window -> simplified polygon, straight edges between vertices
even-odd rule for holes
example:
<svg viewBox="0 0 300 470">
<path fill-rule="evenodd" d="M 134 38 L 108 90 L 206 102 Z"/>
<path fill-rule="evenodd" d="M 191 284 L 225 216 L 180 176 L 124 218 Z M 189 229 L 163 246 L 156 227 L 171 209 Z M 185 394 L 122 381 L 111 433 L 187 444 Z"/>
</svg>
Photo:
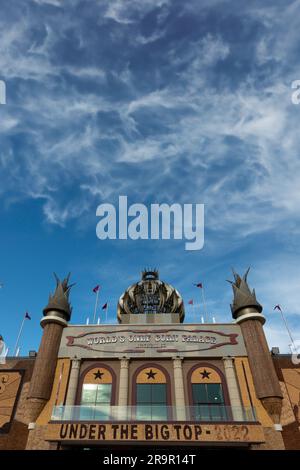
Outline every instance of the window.
<svg viewBox="0 0 300 470">
<path fill-rule="evenodd" d="M 192 396 L 193 403 L 192 414 L 194 419 L 202 421 L 223 421 L 227 419 L 227 410 L 225 406 L 221 377 L 216 370 L 209 367 L 200 367 L 193 371 L 191 378 Z"/>
<path fill-rule="evenodd" d="M 224 404 L 222 388 L 222 384 L 192 384 L 193 401 L 195 408 L 195 412 L 197 419 L 202 420 L 220 420 L 224 419 L 225 415 L 224 416 L 225 411 Z"/>
<path fill-rule="evenodd" d="M 80 419 L 93 420 L 106 420 L 110 419 L 112 388 L 112 376 L 109 370 L 101 367 L 97 367 L 88 371 L 85 377 L 82 389 L 80 413 Z"/>
<path fill-rule="evenodd" d="M 148 420 L 154 421 L 167 420 L 168 416 L 167 399 L 167 387 L 166 378 L 163 372 L 157 368 L 153 367 L 144 369 L 137 375 L 136 392 L 136 419 L 141 420 L 150 421 Z"/>
</svg>

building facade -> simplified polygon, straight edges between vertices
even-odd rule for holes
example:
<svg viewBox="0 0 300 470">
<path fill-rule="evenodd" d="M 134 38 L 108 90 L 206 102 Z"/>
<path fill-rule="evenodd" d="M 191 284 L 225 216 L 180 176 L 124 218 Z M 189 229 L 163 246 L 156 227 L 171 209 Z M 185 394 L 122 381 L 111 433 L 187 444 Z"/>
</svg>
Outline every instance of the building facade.
<svg viewBox="0 0 300 470">
<path fill-rule="evenodd" d="M 263 330 L 264 318 L 261 306 L 247 284 L 247 273 L 242 278 L 236 273 L 232 284 L 234 296 L 231 307 L 232 319 L 227 323 L 185 323 L 183 301 L 178 291 L 159 279 L 158 271 L 144 271 L 140 281 L 128 288 L 120 298 L 117 308 L 118 324 L 86 325 L 70 325 L 71 316 L 69 279 L 57 280 L 55 292 L 50 297 L 41 322 L 43 334 L 37 357 L 9 358 L 0 366 L 0 449 L 64 449 L 132 446 L 188 446 L 257 449 L 300 449 L 300 368 L 292 363 L 291 357 L 270 353 Z"/>
</svg>

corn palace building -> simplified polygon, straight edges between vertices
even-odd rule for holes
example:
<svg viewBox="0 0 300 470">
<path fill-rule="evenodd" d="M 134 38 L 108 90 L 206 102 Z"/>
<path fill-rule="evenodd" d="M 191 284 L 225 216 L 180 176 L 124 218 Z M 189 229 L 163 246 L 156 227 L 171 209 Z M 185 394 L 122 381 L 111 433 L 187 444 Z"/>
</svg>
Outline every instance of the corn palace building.
<svg viewBox="0 0 300 470">
<path fill-rule="evenodd" d="M 71 315 L 69 278 L 57 282 L 55 290 L 43 312 L 41 323 L 43 333 L 38 353 L 27 357 L 8 357 L 0 367 L 0 449 L 83 449 L 147 446 L 196 446 L 208 448 L 280 449 L 300 449 L 299 414 L 300 380 L 300 367 L 292 363 L 291 356 L 269 351 L 263 328 L 265 318 L 254 291 L 249 288 L 246 274 L 242 277 L 235 273 L 232 285 L 233 290 L 232 317 L 228 314 L 228 323 L 185 323 L 183 301 L 178 291 L 170 285 L 160 280 L 158 271 L 143 271 L 141 280 L 128 288 L 120 298 L 117 308 L 117 324 L 71 325 Z"/>
</svg>

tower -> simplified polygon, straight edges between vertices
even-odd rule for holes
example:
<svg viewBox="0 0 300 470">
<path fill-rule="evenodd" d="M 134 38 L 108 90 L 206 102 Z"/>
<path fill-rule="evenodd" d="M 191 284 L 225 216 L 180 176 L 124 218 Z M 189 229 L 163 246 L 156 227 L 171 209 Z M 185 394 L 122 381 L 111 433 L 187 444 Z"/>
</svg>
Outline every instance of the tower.
<svg viewBox="0 0 300 470">
<path fill-rule="evenodd" d="M 71 316 L 72 309 L 69 302 L 69 293 L 72 286 L 68 285 L 70 274 L 62 282 L 55 274 L 56 282 L 56 288 L 53 295 L 50 294 L 48 304 L 43 311 L 43 317 L 40 323 L 43 329 L 43 334 L 36 360 L 30 385 L 26 410 L 26 417 L 29 423 L 34 423 L 49 399 L 51 394 L 57 360 L 57 356 L 60 344 L 63 329 L 67 326 Z"/>
<path fill-rule="evenodd" d="M 234 282 L 229 281 L 232 285 L 234 296 L 233 303 L 231 306 L 232 315 L 236 323 L 240 325 L 248 354 L 249 363 L 252 374 L 257 396 L 261 401 L 274 423 L 276 429 L 280 429 L 280 417 L 283 397 L 278 379 L 268 347 L 263 328 L 265 322 L 265 318 L 262 314 L 262 307 L 259 303 L 256 298 L 255 290 L 250 291 L 247 281 L 247 277 L 250 267 L 242 278 L 238 274 L 233 272 L 234 278 Z"/>
</svg>

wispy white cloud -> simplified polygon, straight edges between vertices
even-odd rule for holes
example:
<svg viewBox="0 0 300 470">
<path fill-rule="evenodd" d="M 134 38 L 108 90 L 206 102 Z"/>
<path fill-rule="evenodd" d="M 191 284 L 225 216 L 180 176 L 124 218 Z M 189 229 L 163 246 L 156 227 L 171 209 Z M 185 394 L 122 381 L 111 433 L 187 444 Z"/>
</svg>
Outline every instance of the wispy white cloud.
<svg viewBox="0 0 300 470">
<path fill-rule="evenodd" d="M 106 1 L 106 11 L 103 17 L 111 19 L 121 24 L 127 24 L 134 23 L 139 20 L 148 12 L 156 8 L 160 8 L 166 5 L 168 5 L 170 0 L 144 0 L 142 3 L 138 0 L 131 0 L 125 3 L 121 0 L 117 0 L 111 1 Z"/>
<path fill-rule="evenodd" d="M 206 228 L 211 231 L 207 250 L 220 256 L 263 232 L 271 238 L 281 233 L 287 243 L 299 236 L 300 173 L 298 124 L 300 108 L 291 104 L 290 82 L 298 77 L 298 66 L 295 60 L 300 22 L 299 1 L 289 2 L 283 12 L 278 4 L 267 8 L 256 2 L 241 6 L 241 11 L 232 16 L 232 1 L 189 2 L 184 5 L 162 0 L 95 2 L 95 8 L 77 13 L 78 2 L 70 2 L 62 13 L 61 4 L 58 0 L 35 0 L 35 10 L 21 11 L 0 21 L 1 48 L 0 69 L 7 86 L 7 105 L 0 108 L 2 196 L 4 200 L 40 199 L 46 223 L 67 227 L 68 221 L 81 220 L 88 215 L 93 220 L 97 203 L 121 193 L 140 199 L 158 198 L 171 202 L 204 202 L 206 206 Z M 290 300 L 297 287 L 299 255 L 295 254 L 294 281 L 282 284 L 270 265 L 258 268 L 261 275 L 258 285 L 264 285 L 263 296 L 267 304 L 272 304 L 274 286 L 289 315 L 299 312 L 296 300 Z M 289 260 L 281 258 L 277 270 L 288 279 Z M 239 40 L 233 41 L 231 32 L 240 16 Z M 210 14 L 220 14 L 220 22 L 210 28 Z M 190 28 L 186 24 L 191 20 L 199 21 Z M 268 283 L 268 270 L 272 271 L 272 282 Z M 42 11 L 48 11 L 45 17 L 38 15 Z"/>
</svg>

